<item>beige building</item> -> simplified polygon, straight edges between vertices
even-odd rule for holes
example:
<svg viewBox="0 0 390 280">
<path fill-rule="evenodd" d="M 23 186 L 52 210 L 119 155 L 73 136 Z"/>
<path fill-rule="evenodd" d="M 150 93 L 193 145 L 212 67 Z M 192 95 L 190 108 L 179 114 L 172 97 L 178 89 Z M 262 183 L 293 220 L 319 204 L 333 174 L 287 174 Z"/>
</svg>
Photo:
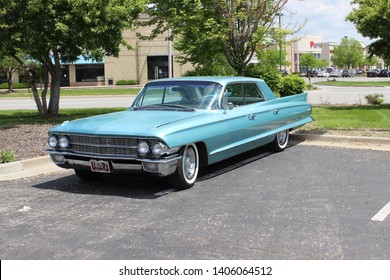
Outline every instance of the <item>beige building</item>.
<svg viewBox="0 0 390 280">
<path fill-rule="evenodd" d="M 107 85 L 111 79 L 114 84 L 119 80 L 137 80 L 141 85 L 151 80 L 169 77 L 169 62 L 168 57 L 170 52 L 169 50 L 168 33 L 163 34 L 152 40 L 143 41 L 138 39 L 135 33 L 127 30 L 124 34 L 125 39 L 135 48 L 132 50 L 122 47 L 120 54 L 118 58 L 110 57 L 105 57 L 105 81 Z M 192 69 L 192 64 L 180 65 L 175 58 L 177 53 L 171 46 L 172 72 L 172 77 L 177 77 L 181 76 L 187 71 Z M 142 32 L 151 32 L 145 28 Z"/>
<path fill-rule="evenodd" d="M 172 63 L 172 77 L 177 77 L 182 76 L 187 71 L 193 69 L 191 64 L 180 65 L 176 59 L 177 52 L 171 47 L 168 41 L 168 32 L 160 35 L 156 38 L 152 40 L 139 40 L 135 31 L 128 30 L 123 33 L 125 39 L 133 48 L 129 50 L 123 45 L 118 58 L 112 57 L 104 57 L 104 62 L 99 62 L 87 61 L 81 58 L 76 63 L 62 66 L 62 86 L 85 86 L 108 85 L 114 85 L 121 80 L 133 80 L 140 84 L 144 84 L 151 80 L 169 77 L 169 69 L 168 56 L 171 55 Z M 143 27 L 137 30 L 143 35 L 149 35 L 151 31 L 151 27 Z"/>
</svg>

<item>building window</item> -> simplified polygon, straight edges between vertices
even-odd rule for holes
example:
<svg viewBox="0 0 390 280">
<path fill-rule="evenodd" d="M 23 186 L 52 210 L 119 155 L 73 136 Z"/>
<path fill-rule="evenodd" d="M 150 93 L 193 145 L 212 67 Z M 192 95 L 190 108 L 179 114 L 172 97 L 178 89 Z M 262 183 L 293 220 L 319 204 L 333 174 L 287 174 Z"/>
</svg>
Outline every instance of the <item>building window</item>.
<svg viewBox="0 0 390 280">
<path fill-rule="evenodd" d="M 102 76 L 104 76 L 104 64 L 81 64 L 75 66 L 76 72 L 76 82 L 96 82 L 98 81 L 97 77 Z"/>
<path fill-rule="evenodd" d="M 159 79 L 163 78 L 167 78 L 169 77 L 168 60 L 168 56 L 148 56 L 147 59 L 148 79 L 149 80 Z"/>
</svg>

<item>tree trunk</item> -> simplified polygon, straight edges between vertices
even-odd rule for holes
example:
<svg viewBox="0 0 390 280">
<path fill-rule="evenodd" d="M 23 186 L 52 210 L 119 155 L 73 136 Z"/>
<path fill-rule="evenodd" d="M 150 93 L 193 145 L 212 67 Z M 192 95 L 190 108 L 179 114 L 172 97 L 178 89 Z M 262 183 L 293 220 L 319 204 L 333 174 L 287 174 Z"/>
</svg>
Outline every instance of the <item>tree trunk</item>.
<svg viewBox="0 0 390 280">
<path fill-rule="evenodd" d="M 48 110 L 48 114 L 52 115 L 53 116 L 58 116 L 59 114 L 60 89 L 61 83 L 61 69 L 60 58 L 59 53 L 55 50 L 54 52 L 53 50 L 54 65 L 50 60 L 48 63 L 48 71 L 49 71 L 51 75 L 50 92 L 50 97 Z"/>
<path fill-rule="evenodd" d="M 26 70 L 29 73 L 30 77 L 30 86 L 33 94 L 34 100 L 37 106 L 39 116 L 42 117 L 46 117 L 47 113 L 47 109 L 46 106 L 43 106 L 39 96 L 38 90 L 36 86 L 36 78 L 35 71 L 27 66 L 20 58 L 15 55 L 12 57 L 18 62 L 20 66 Z"/>
<path fill-rule="evenodd" d="M 29 68 L 30 80 L 30 85 L 33 95 L 34 99 L 36 103 L 39 115 L 41 118 L 46 117 L 47 113 L 47 108 L 43 106 L 39 97 L 38 89 L 37 89 L 35 81 L 36 81 L 35 73 L 34 70 L 30 69 Z"/>
<path fill-rule="evenodd" d="M 8 86 L 8 91 L 9 93 L 13 92 L 13 85 L 12 80 L 7 80 Z"/>
</svg>

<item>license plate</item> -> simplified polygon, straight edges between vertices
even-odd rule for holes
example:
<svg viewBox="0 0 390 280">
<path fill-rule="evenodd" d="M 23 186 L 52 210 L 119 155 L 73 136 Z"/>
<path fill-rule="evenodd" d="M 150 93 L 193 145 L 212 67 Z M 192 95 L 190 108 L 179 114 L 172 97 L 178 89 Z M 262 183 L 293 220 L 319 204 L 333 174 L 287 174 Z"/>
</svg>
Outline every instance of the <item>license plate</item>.
<svg viewBox="0 0 390 280">
<path fill-rule="evenodd" d="M 95 172 L 106 173 L 110 173 L 110 167 L 109 162 L 106 161 L 90 160 L 91 171 Z"/>
</svg>

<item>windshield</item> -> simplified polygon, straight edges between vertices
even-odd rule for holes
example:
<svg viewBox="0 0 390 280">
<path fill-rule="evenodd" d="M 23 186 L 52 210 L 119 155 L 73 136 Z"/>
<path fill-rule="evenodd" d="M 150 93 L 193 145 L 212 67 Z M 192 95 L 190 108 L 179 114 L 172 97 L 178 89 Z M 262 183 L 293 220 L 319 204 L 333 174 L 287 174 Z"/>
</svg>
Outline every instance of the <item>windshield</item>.
<svg viewBox="0 0 390 280">
<path fill-rule="evenodd" d="M 136 98 L 132 107 L 135 109 L 167 108 L 173 108 L 177 109 L 182 108 L 211 110 L 217 108 L 219 92 L 220 94 L 222 87 L 220 84 L 211 82 L 193 81 L 168 81 L 164 82 L 157 82 L 146 85 Z"/>
</svg>

